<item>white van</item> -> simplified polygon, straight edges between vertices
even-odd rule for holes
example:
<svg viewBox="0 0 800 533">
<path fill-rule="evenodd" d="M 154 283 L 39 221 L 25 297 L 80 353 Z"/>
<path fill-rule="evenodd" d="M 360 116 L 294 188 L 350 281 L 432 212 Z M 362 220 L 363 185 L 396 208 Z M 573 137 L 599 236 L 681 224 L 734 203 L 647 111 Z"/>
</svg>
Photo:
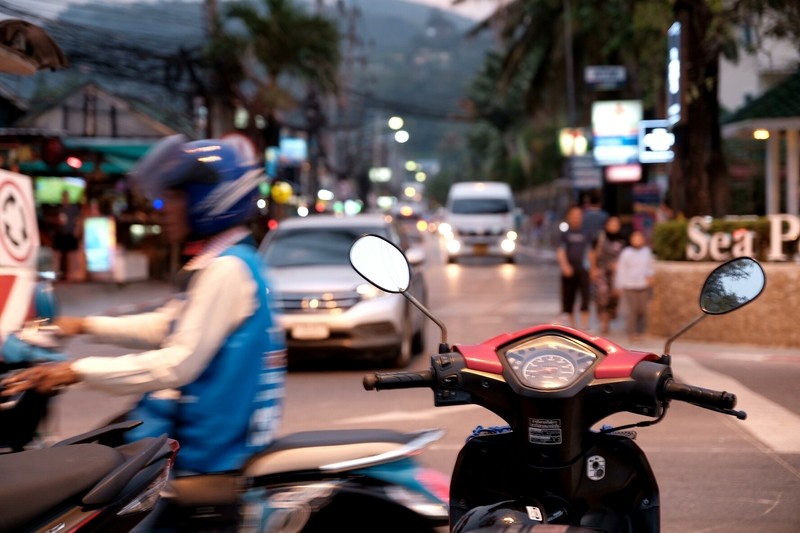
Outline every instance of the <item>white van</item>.
<svg viewBox="0 0 800 533">
<path fill-rule="evenodd" d="M 465 256 L 499 256 L 505 258 L 506 262 L 513 263 L 515 259 L 517 234 L 515 230 L 515 207 L 511 188 L 507 183 L 497 182 L 460 182 L 452 185 L 447 197 L 445 225 L 441 232 L 445 238 L 447 262 L 455 262 L 457 258 Z"/>
</svg>

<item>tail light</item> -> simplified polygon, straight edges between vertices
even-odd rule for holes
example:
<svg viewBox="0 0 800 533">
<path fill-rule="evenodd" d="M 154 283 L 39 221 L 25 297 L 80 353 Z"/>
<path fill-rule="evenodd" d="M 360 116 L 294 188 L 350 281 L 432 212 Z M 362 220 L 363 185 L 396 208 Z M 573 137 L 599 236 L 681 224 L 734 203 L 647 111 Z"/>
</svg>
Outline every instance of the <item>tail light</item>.
<svg viewBox="0 0 800 533">
<path fill-rule="evenodd" d="M 120 516 L 136 513 L 152 511 L 159 499 L 162 491 L 167 484 L 169 479 L 169 475 L 174 465 L 176 455 L 181 447 L 175 439 L 169 439 L 167 442 L 171 450 L 171 452 L 163 468 L 158 475 L 140 494 L 117 513 Z"/>
</svg>

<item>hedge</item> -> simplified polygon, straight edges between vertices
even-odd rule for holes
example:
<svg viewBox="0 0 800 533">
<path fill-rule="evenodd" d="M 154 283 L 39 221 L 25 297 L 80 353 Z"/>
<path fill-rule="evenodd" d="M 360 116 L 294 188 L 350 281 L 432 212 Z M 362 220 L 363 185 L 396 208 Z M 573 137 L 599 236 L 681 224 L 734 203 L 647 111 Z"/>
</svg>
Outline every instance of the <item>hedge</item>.
<svg viewBox="0 0 800 533">
<path fill-rule="evenodd" d="M 687 228 L 689 220 L 684 219 L 661 222 L 655 225 L 651 238 L 651 245 L 654 254 L 658 259 L 672 261 L 686 261 L 686 249 L 689 242 Z M 761 261 L 765 260 L 768 252 L 769 244 L 770 223 L 768 218 L 763 217 L 743 219 L 714 219 L 709 230 L 710 234 L 719 232 L 732 233 L 737 230 L 746 229 L 755 232 L 753 249 L 755 258 Z M 784 246 L 784 252 L 792 255 L 797 248 L 796 243 L 786 242 Z"/>
</svg>

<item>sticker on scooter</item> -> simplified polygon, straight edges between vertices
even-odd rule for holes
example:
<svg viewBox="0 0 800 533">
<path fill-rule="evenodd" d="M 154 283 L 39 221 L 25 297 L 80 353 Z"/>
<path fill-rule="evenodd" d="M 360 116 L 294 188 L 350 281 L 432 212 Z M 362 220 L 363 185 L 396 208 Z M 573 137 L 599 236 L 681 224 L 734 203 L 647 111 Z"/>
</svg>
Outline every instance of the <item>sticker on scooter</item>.
<svg viewBox="0 0 800 533">
<path fill-rule="evenodd" d="M 527 511 L 529 519 L 541 522 L 543 522 L 543 516 L 541 510 L 537 507 L 530 506 L 526 506 Z"/>
<path fill-rule="evenodd" d="M 533 444 L 546 445 L 558 445 L 562 444 L 562 436 L 561 421 L 558 419 L 537 419 L 531 418 L 529 421 L 529 442 Z"/>
<path fill-rule="evenodd" d="M 598 481 L 604 478 L 606 473 L 606 463 L 604 457 L 597 455 L 587 458 L 587 477 L 591 480 Z"/>
</svg>

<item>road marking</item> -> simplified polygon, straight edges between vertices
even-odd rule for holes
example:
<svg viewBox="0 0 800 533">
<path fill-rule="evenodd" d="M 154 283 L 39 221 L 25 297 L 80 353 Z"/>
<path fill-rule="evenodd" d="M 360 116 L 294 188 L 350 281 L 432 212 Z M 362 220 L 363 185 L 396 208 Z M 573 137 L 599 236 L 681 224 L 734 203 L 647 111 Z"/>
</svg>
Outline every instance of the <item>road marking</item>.
<svg viewBox="0 0 800 533">
<path fill-rule="evenodd" d="M 692 357 L 673 357 L 674 374 L 682 381 L 707 388 L 735 393 L 738 399 L 737 406 L 747 412 L 748 417 L 745 421 L 737 422 L 735 426 L 746 430 L 754 438 L 776 453 L 783 454 L 800 454 L 800 417 L 776 403 L 754 392 L 735 379 L 704 367 Z"/>
</svg>

